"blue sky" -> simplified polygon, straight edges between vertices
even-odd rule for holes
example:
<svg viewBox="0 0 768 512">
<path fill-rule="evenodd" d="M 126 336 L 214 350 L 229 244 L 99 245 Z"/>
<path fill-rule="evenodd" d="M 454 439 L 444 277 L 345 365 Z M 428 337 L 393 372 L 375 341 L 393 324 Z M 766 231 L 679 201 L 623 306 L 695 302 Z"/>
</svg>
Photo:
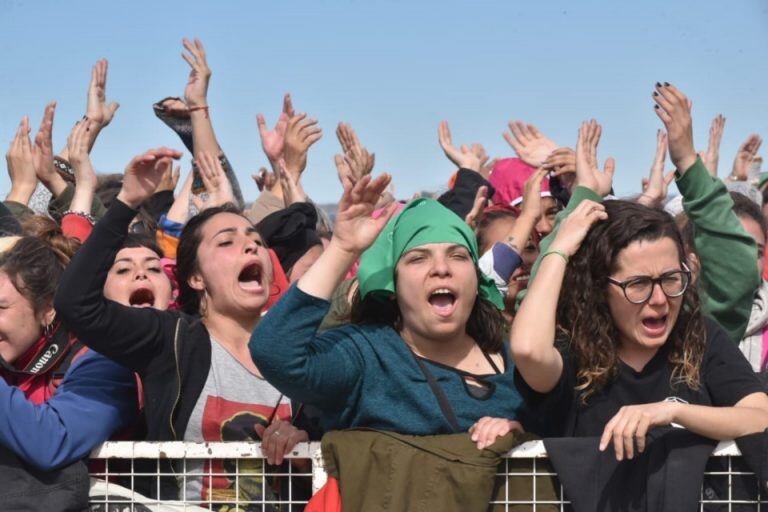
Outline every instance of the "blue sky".
<svg viewBox="0 0 768 512">
<path fill-rule="evenodd" d="M 335 201 L 340 193 L 332 158 L 339 149 L 333 130 L 340 120 L 351 122 L 365 145 L 377 153 L 377 171 L 393 173 L 398 196 L 407 197 L 417 190 L 443 187 L 452 169 L 437 144 L 437 122 L 448 119 L 456 142 L 482 142 L 492 156 L 513 156 L 501 135 L 509 119 L 529 120 L 560 144 L 573 146 L 580 121 L 595 116 L 605 127 L 599 156 L 617 158 L 616 191 L 621 194 L 633 193 L 651 164 L 659 122 L 653 112 L 650 96 L 654 81 L 670 81 L 694 100 L 694 131 L 697 147 L 705 149 L 710 120 L 721 111 L 727 118 L 721 151 L 721 175 L 728 173 L 735 150 L 750 132 L 768 136 L 768 5 L 765 1 L 525 2 L 499 1 L 316 1 L 264 2 L 134 1 L 128 2 L 0 0 L 0 145 L 9 144 L 21 116 L 30 115 L 35 130 L 47 100 L 58 100 L 54 140 L 57 149 L 65 142 L 69 128 L 83 113 L 91 64 L 103 56 L 110 60 L 108 98 L 122 103 L 113 124 L 102 133 L 92 156 L 98 172 L 119 172 L 132 156 L 147 148 L 165 144 L 181 149 L 181 142 L 152 114 L 151 103 L 165 96 L 182 94 L 189 68 L 180 56 L 182 36 L 198 36 L 204 41 L 213 73 L 209 94 L 211 113 L 220 142 L 238 173 L 245 195 L 252 200 L 258 191 L 248 176 L 267 161 L 261 152 L 255 118 L 262 111 L 271 124 L 279 112 L 283 92 L 292 92 L 296 109 L 319 119 L 325 137 L 311 149 L 304 186 L 317 201 Z M 0 172 L 0 189 L 8 189 L 8 177 Z"/>
</svg>

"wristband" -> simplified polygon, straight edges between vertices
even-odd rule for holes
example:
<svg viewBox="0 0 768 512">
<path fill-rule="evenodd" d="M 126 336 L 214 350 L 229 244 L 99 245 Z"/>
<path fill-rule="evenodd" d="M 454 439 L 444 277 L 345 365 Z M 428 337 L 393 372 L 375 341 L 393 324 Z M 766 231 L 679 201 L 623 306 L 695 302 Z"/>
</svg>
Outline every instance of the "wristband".
<svg viewBox="0 0 768 512">
<path fill-rule="evenodd" d="M 550 249 L 545 252 L 541 257 L 542 260 L 547 256 L 555 254 L 560 256 L 560 258 L 561 256 L 567 265 L 569 261 L 569 256 L 562 251 L 555 249 Z"/>
<path fill-rule="evenodd" d="M 58 156 L 54 156 L 53 163 L 55 169 L 62 178 L 66 181 L 70 183 L 74 183 L 74 171 L 70 163 L 65 159 Z"/>
<path fill-rule="evenodd" d="M 204 111 L 207 119 L 209 116 L 209 108 L 208 104 L 203 106 L 189 107 L 187 111 L 191 113 L 197 111 Z"/>
</svg>

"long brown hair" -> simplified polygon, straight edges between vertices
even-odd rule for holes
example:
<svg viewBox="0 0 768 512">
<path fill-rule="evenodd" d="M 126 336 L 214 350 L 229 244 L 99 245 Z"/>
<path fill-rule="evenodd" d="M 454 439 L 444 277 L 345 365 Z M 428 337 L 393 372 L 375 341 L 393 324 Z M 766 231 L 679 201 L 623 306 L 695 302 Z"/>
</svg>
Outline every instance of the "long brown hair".
<svg viewBox="0 0 768 512">
<path fill-rule="evenodd" d="M 605 201 L 608 219 L 593 226 L 579 249 L 569 261 L 558 303 L 557 313 L 558 335 L 569 339 L 569 348 L 577 363 L 577 388 L 583 401 L 601 389 L 617 374 L 619 335 L 608 306 L 606 294 L 609 284 L 607 279 L 615 270 L 617 258 L 620 252 L 634 241 L 653 241 L 668 237 L 675 243 L 681 263 L 685 261 L 685 252 L 681 235 L 672 217 L 666 212 L 626 201 Z M 697 291 L 692 282 L 683 296 L 683 303 L 677 320 L 666 343 L 671 344 L 668 362 L 672 365 L 671 386 L 683 383 L 692 389 L 698 389 L 700 385 L 700 369 L 706 342 L 706 333 Z"/>
</svg>

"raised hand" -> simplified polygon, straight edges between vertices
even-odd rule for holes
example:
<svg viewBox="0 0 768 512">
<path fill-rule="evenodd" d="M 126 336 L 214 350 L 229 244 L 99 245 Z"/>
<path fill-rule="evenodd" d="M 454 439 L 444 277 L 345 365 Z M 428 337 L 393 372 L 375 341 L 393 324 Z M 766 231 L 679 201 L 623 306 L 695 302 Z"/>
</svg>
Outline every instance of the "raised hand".
<svg viewBox="0 0 768 512">
<path fill-rule="evenodd" d="M 664 176 L 664 166 L 667 150 L 667 134 L 662 130 L 657 130 L 657 147 L 649 178 L 643 178 L 642 183 L 642 193 L 638 200 L 639 203 L 649 207 L 659 207 L 667 197 L 669 184 L 674 180 L 674 170 Z"/>
<path fill-rule="evenodd" d="M 34 193 L 37 183 L 32 145 L 29 136 L 30 130 L 28 117 L 25 116 L 20 123 L 15 136 L 6 155 L 7 168 L 11 183 L 11 189 L 5 200 L 14 201 L 26 205 Z"/>
<path fill-rule="evenodd" d="M 375 164 L 375 154 L 369 152 L 360 142 L 355 132 L 349 124 L 339 123 L 336 132 L 337 137 L 342 147 L 343 155 L 335 155 L 334 159 L 340 181 L 343 185 L 347 181 L 354 185 L 358 181 L 364 176 L 371 173 Z"/>
<path fill-rule="evenodd" d="M 261 167 L 257 173 L 251 176 L 258 188 L 260 192 L 264 190 L 271 191 L 277 183 L 278 179 L 276 174 L 268 171 L 265 167 Z"/>
<path fill-rule="evenodd" d="M 606 160 L 603 171 L 599 171 L 597 160 L 597 149 L 602 131 L 601 126 L 594 120 L 582 123 L 580 129 L 576 149 L 576 184 L 590 189 L 602 196 L 608 195 L 611 189 L 615 167 L 615 162 L 611 157 Z"/>
<path fill-rule="evenodd" d="M 93 66 L 92 73 L 87 95 L 87 100 L 86 117 L 93 122 L 96 131 L 108 125 L 112 120 L 119 105 L 117 102 L 106 104 L 106 86 L 108 66 L 108 61 L 105 59 L 101 59 Z"/>
<path fill-rule="evenodd" d="M 283 151 L 283 155 L 285 162 L 285 170 L 297 177 L 303 172 L 307 164 L 307 156 L 309 147 L 322 138 L 322 131 L 317 125 L 317 120 L 309 118 L 305 113 L 301 113 L 293 116 L 289 119 L 285 135 L 285 142 Z"/>
<path fill-rule="evenodd" d="M 551 169 L 552 175 L 558 177 L 567 174 L 575 174 L 576 170 L 576 155 L 575 151 L 567 147 L 561 147 L 552 152 L 543 163 L 542 168 Z"/>
<path fill-rule="evenodd" d="M 546 169 L 540 168 L 533 173 L 526 182 L 524 186 L 523 200 L 521 206 L 521 217 L 526 216 L 531 218 L 534 224 L 540 220 L 543 215 L 542 201 L 541 194 L 542 182 L 547 173 Z M 521 241 L 521 243 L 526 243 L 527 239 Z"/>
<path fill-rule="evenodd" d="M 757 154 L 762 142 L 762 138 L 757 134 L 753 134 L 748 137 L 746 141 L 740 145 L 733 163 L 732 176 L 733 180 L 746 181 L 749 176 L 749 169 L 750 165 Z"/>
<path fill-rule="evenodd" d="M 208 195 L 205 201 L 193 196 L 193 202 L 199 211 L 214 207 L 221 206 L 228 203 L 235 203 L 234 195 L 231 184 L 224 171 L 219 160 L 216 156 L 204 151 L 199 153 L 196 161 L 200 175 Z"/>
<path fill-rule="evenodd" d="M 453 144 L 450 129 L 447 121 L 441 121 L 439 125 L 438 132 L 439 142 L 447 158 L 458 167 L 468 169 L 479 173 L 481 166 L 481 157 L 470 149 L 471 148 L 463 144 L 459 150 Z"/>
<path fill-rule="evenodd" d="M 549 155 L 559 147 L 559 146 L 550 139 L 545 136 L 532 124 L 526 124 L 520 121 L 512 121 L 508 123 L 510 131 L 502 133 L 504 138 L 514 150 L 521 160 L 534 167 L 541 167 Z"/>
<path fill-rule="evenodd" d="M 286 207 L 298 202 L 306 202 L 307 196 L 301 185 L 299 177 L 286 171 L 285 167 L 285 163 L 282 158 L 278 163 L 278 169 L 277 173 L 282 190 L 284 203 Z"/>
<path fill-rule="evenodd" d="M 492 164 L 489 168 L 488 163 L 490 158 L 487 153 L 483 145 L 479 143 L 473 143 L 470 147 L 470 149 L 475 155 L 478 159 L 480 163 L 478 171 L 483 177 L 483 178 L 488 179 L 491 173 L 492 169 Z"/>
<path fill-rule="evenodd" d="M 719 160 L 719 149 L 726 119 L 722 114 L 720 114 L 713 119 L 710 129 L 709 136 L 709 141 L 707 150 L 703 156 L 703 162 L 711 176 L 717 176 Z"/>
<path fill-rule="evenodd" d="M 487 204 L 487 199 L 488 187 L 482 186 L 477 190 L 473 206 L 469 213 L 465 217 L 465 222 L 473 231 L 476 227 L 478 218 L 479 218 Z"/>
<path fill-rule="evenodd" d="M 75 178 L 75 190 L 70 207 L 71 211 L 86 213 L 90 213 L 97 183 L 97 179 L 89 155 L 89 146 L 92 139 L 91 131 L 98 129 L 95 122 L 86 119 L 77 123 L 70 134 L 67 143 L 67 149 L 70 163 L 73 169 Z"/>
<path fill-rule="evenodd" d="M 173 164 L 173 160 L 177 160 L 182 157 L 182 152 L 163 147 L 156 149 L 150 150 L 133 158 L 127 166 L 124 172 L 122 187 L 117 197 L 122 202 L 131 208 L 136 209 L 155 192 L 164 175 Z"/>
<path fill-rule="evenodd" d="M 194 179 L 194 172 L 190 170 L 179 192 L 167 213 L 166 216 L 168 220 L 182 224 L 186 224 L 189 216 L 189 203 L 192 197 L 192 187 Z"/>
<path fill-rule="evenodd" d="M 180 178 L 180 174 L 181 166 L 176 166 L 168 169 L 165 174 L 164 174 L 160 183 L 155 191 L 157 193 L 167 191 L 174 192 Z"/>
<path fill-rule="evenodd" d="M 608 218 L 604 205 L 589 200 L 585 200 L 580 203 L 561 223 L 555 238 L 550 246 L 550 250 L 555 251 L 559 251 L 570 257 L 574 255 L 578 250 L 587 234 L 593 225 L 597 222 Z"/>
<path fill-rule="evenodd" d="M 657 115 L 665 125 L 668 135 L 668 148 L 671 161 L 681 174 L 688 170 L 697 160 L 697 156 L 693 143 L 691 111 L 692 103 L 683 93 L 673 86 L 666 82 L 662 84 L 657 82 L 652 97 L 656 103 L 654 107 Z"/>
<path fill-rule="evenodd" d="M 496 164 L 499 160 L 499 158 L 488 159 L 484 164 L 481 165 L 479 172 L 486 180 L 490 177 Z"/>
<path fill-rule="evenodd" d="M 60 195 L 66 187 L 66 184 L 62 177 L 56 172 L 53 162 L 52 133 L 54 115 L 56 106 L 56 102 L 51 102 L 45 107 L 44 115 L 34 142 L 33 152 L 35 169 L 38 178 L 52 193 L 56 197 Z"/>
<path fill-rule="evenodd" d="M 263 114 L 259 113 L 257 116 L 257 123 L 263 151 L 266 154 L 274 169 L 279 159 L 283 157 L 284 142 L 289 119 L 295 115 L 290 94 L 286 93 L 283 102 L 283 109 L 273 130 L 268 130 Z"/>
<path fill-rule="evenodd" d="M 391 180 L 391 175 L 383 174 L 374 179 L 369 176 L 365 176 L 353 186 L 346 184 L 343 195 L 339 203 L 331 244 L 355 259 L 373 243 L 395 211 L 394 203 L 380 216 L 373 218 L 372 214 L 381 195 L 385 191 Z"/>
<path fill-rule="evenodd" d="M 184 47 L 188 53 L 182 52 L 182 56 L 191 68 L 187 85 L 185 89 L 185 102 L 190 109 L 207 107 L 207 93 L 211 75 L 211 71 L 207 63 L 204 47 L 199 39 L 195 38 L 193 42 L 185 38 L 182 42 Z"/>
<path fill-rule="evenodd" d="M 73 168 L 75 177 L 76 187 L 86 186 L 95 188 L 97 181 L 96 174 L 91 163 L 88 151 L 88 146 L 91 136 L 90 132 L 95 128 L 95 122 L 86 119 L 77 123 L 68 137 L 67 145 L 69 157 L 69 161 Z"/>
</svg>

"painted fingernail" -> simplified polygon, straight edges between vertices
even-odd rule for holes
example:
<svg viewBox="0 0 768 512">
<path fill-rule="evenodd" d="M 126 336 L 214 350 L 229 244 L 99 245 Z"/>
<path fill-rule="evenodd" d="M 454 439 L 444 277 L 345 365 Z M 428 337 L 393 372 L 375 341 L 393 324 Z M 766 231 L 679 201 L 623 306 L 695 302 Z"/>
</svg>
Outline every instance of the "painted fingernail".
<svg viewBox="0 0 768 512">
<path fill-rule="evenodd" d="M 671 83 L 665 82 L 664 81 L 664 86 L 669 86 L 670 84 Z"/>
<path fill-rule="evenodd" d="M 661 83 L 657 82 L 655 83 L 656 87 L 661 87 Z"/>
<path fill-rule="evenodd" d="M 654 91 L 653 95 L 655 96 L 659 96 L 659 93 Z"/>
<path fill-rule="evenodd" d="M 655 110 L 656 109 L 659 109 L 659 105 L 654 105 Z"/>
</svg>

